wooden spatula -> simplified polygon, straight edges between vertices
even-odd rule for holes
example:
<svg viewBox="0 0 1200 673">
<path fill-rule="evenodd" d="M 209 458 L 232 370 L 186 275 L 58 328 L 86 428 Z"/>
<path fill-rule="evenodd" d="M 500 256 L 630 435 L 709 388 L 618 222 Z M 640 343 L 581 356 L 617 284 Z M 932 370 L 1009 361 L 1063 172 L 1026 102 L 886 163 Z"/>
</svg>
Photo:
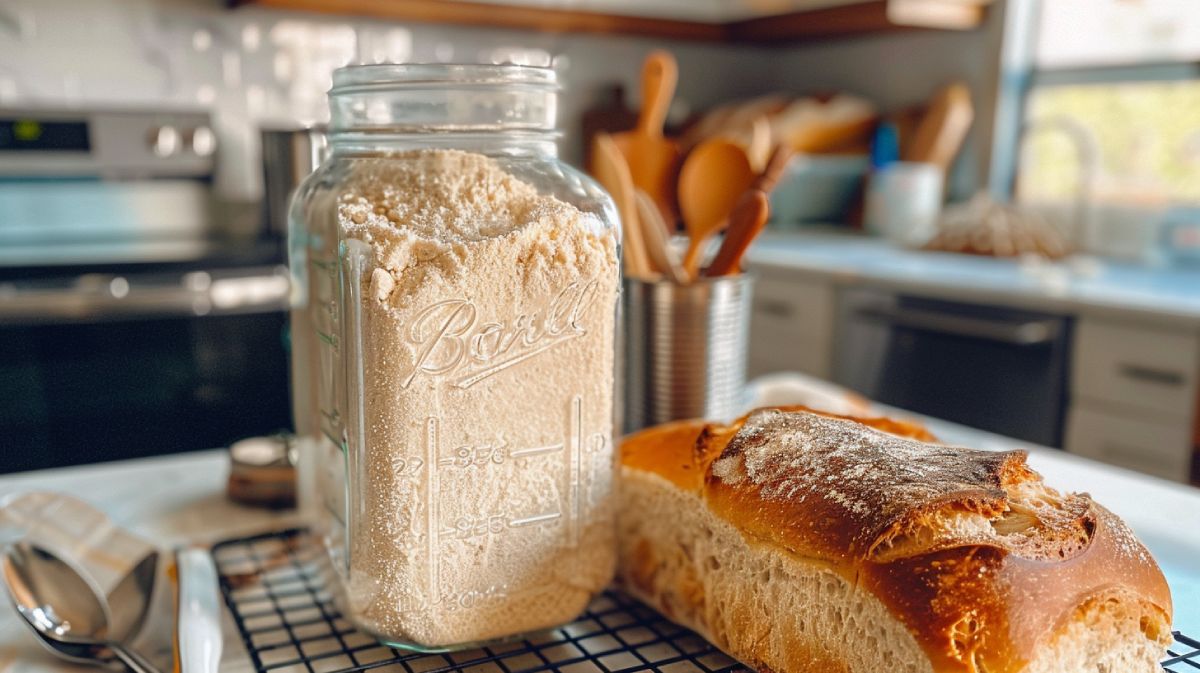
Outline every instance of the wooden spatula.
<svg viewBox="0 0 1200 673">
<path fill-rule="evenodd" d="M 628 165 L 610 135 L 602 132 L 596 135 L 594 142 L 592 171 L 594 176 L 613 198 L 622 221 L 623 231 L 623 261 L 625 274 L 631 277 L 644 278 L 653 276 L 644 246 L 644 239 L 637 214 L 634 188 Z"/>
<path fill-rule="evenodd" d="M 944 172 L 948 171 L 964 142 L 973 120 L 974 112 L 969 89 L 963 83 L 953 83 L 938 91 L 931 100 L 929 107 L 917 126 L 912 140 L 903 159 L 910 161 L 932 163 L 939 166 Z"/>
<path fill-rule="evenodd" d="M 747 144 L 745 146 L 746 151 L 754 170 L 761 172 L 765 170 L 772 148 L 772 130 L 768 119 L 765 115 L 755 118 L 750 127 Z"/>
<path fill-rule="evenodd" d="M 669 52 L 658 50 L 648 55 L 643 65 L 641 110 L 636 128 L 631 131 L 615 134 L 613 139 L 628 163 L 634 185 L 651 196 L 666 222 L 673 225 L 678 219 L 674 183 L 680 157 L 679 145 L 673 140 L 663 136 L 663 128 L 677 82 L 678 68 L 675 59 Z"/>
<path fill-rule="evenodd" d="M 684 259 L 684 267 L 690 277 L 695 278 L 700 262 L 700 256 L 708 239 L 723 229 L 730 213 L 740 197 L 751 185 L 757 177 L 744 150 L 729 139 L 715 138 L 703 142 L 690 153 L 681 169 L 678 190 L 681 209 L 690 240 Z"/>
<path fill-rule="evenodd" d="M 753 187 L 762 191 L 769 195 L 774 189 L 794 154 L 791 147 L 781 142 L 775 146 L 766 161 L 765 167 L 754 181 Z"/>
<path fill-rule="evenodd" d="M 729 218 L 730 223 L 721 246 L 713 260 L 705 270 L 704 275 L 710 277 L 735 274 L 740 271 L 740 262 L 748 247 L 764 228 L 768 217 L 768 202 L 766 194 L 761 189 L 751 189 L 746 192 L 735 207 Z"/>
</svg>

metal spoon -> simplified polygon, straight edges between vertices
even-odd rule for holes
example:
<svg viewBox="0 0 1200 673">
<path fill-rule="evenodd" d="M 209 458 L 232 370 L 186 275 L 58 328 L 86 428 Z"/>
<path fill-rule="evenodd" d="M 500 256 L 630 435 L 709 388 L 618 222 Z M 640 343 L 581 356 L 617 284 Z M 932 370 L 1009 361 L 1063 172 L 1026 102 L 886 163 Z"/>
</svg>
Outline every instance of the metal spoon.
<svg viewBox="0 0 1200 673">
<path fill-rule="evenodd" d="M 108 610 L 95 589 L 76 569 L 50 552 L 26 542 L 19 542 L 7 548 L 3 560 L 3 576 L 13 604 L 44 646 L 60 656 L 76 662 L 108 664 L 118 659 L 135 673 L 162 673 L 159 669 L 120 643 L 108 640 L 109 620 Z"/>
</svg>

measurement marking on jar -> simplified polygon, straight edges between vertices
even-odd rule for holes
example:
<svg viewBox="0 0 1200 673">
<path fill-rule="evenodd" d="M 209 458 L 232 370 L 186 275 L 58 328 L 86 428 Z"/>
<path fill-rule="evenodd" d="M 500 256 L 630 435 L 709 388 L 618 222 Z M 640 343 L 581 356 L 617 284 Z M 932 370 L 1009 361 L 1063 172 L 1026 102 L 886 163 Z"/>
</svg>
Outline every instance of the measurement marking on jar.
<svg viewBox="0 0 1200 673">
<path fill-rule="evenodd" d="M 505 460 L 507 453 L 507 442 L 502 439 L 496 444 L 488 444 L 477 446 L 463 445 L 456 448 L 453 456 L 440 458 L 437 463 L 441 467 L 453 467 L 464 468 L 472 466 L 483 466 L 489 464 L 502 464 Z"/>
<path fill-rule="evenodd" d="M 510 520 L 508 523 L 510 527 L 520 527 L 537 524 L 549 521 L 555 520 L 561 517 L 561 512 L 551 512 L 543 514 L 515 519 Z"/>
<path fill-rule="evenodd" d="M 489 534 L 497 534 L 501 532 L 507 527 L 508 523 L 503 515 L 493 515 L 478 517 L 459 517 L 451 527 L 441 529 L 440 534 L 449 536 L 459 539 L 467 539 Z"/>
<path fill-rule="evenodd" d="M 569 514 L 568 525 L 569 543 L 572 548 L 578 547 L 580 539 L 580 500 L 579 496 L 581 476 L 582 449 L 584 443 L 582 417 L 582 395 L 576 395 L 571 400 L 568 430 L 571 441 L 571 449 L 568 455 L 568 498 L 567 509 Z"/>
<path fill-rule="evenodd" d="M 455 449 L 454 456 L 439 458 L 437 464 L 440 467 L 464 469 L 470 467 L 483 467 L 489 465 L 500 465 L 510 460 L 533 457 L 550 454 L 563 450 L 565 444 L 561 443 L 551 445 L 509 450 L 506 442 L 502 440 L 498 445 L 462 446 Z"/>
<path fill-rule="evenodd" d="M 509 452 L 509 456 L 513 458 L 521 458 L 552 453 L 563 450 L 565 444 L 559 443 L 557 444 L 516 450 Z"/>
<path fill-rule="evenodd" d="M 426 510 L 427 518 L 426 525 L 429 561 L 428 568 L 428 587 L 426 595 L 435 601 L 439 600 L 439 558 L 438 539 L 439 527 L 438 522 L 439 482 L 436 468 L 426 471 L 428 497 Z M 428 417 L 426 423 L 426 464 L 437 465 L 438 443 L 438 418 Z"/>
<path fill-rule="evenodd" d="M 608 445 L 608 439 L 604 433 L 596 432 L 589 436 L 585 453 L 588 457 L 587 480 L 586 497 L 589 508 L 599 505 L 599 495 L 597 491 L 597 482 L 603 481 L 596 477 L 598 461 L 602 466 L 605 459 L 605 452 Z"/>
<path fill-rule="evenodd" d="M 438 534 L 459 539 L 468 539 L 485 535 L 492 535 L 499 534 L 510 528 L 518 528 L 540 524 L 556 520 L 562 517 L 561 512 L 549 512 L 536 515 L 509 519 L 504 515 L 492 515 L 475 518 L 467 517 L 461 517 L 455 521 L 453 525 L 441 528 Z"/>
<path fill-rule="evenodd" d="M 396 456 L 392 461 L 393 470 L 396 477 L 415 477 L 420 471 L 425 462 L 422 458 L 418 457 Z"/>
<path fill-rule="evenodd" d="M 451 590 L 437 597 L 437 603 L 444 606 L 447 611 L 452 611 L 477 607 L 490 600 L 505 598 L 509 596 L 509 586 L 506 582 L 477 589 L 463 590 Z M 428 605 L 416 597 L 403 599 L 397 604 L 397 611 L 401 614 L 424 614 L 428 612 Z M 513 595 L 517 596 L 539 590 L 538 586 L 530 590 L 520 591 Z"/>
</svg>

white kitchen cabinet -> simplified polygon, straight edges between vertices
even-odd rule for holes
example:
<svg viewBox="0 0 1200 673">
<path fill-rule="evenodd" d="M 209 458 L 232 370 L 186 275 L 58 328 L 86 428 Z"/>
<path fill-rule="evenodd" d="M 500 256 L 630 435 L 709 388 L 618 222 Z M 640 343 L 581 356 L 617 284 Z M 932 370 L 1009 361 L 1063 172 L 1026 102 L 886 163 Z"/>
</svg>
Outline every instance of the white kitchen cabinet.
<svg viewBox="0 0 1200 673">
<path fill-rule="evenodd" d="M 1200 338 L 1192 332 L 1151 329 L 1086 319 L 1078 322 L 1072 364 L 1072 389 L 1077 398 L 1105 402 L 1134 411 L 1190 418 L 1196 408 L 1197 392 L 1197 378 L 1200 373 Z"/>
<path fill-rule="evenodd" d="M 797 371 L 828 380 L 832 373 L 832 353 L 835 307 L 835 289 L 833 283 L 790 273 L 756 268 L 757 281 L 755 286 L 750 329 L 749 373 L 751 377 L 778 371 Z"/>
<path fill-rule="evenodd" d="M 1084 403 L 1074 405 L 1068 415 L 1067 428 L 1067 449 L 1073 453 L 1109 464 L 1180 482 L 1186 482 L 1189 477 L 1192 453 L 1190 426 L 1172 419 L 1154 418 L 1119 413 L 1102 405 Z"/>
<path fill-rule="evenodd" d="M 1065 446 L 1070 452 L 1177 481 L 1189 480 L 1197 405 L 1197 381 L 1200 376 L 1200 335 L 1196 331 L 1159 329 L 1085 318 L 1078 321 L 1072 353 L 1071 406 L 1068 414 Z"/>
</svg>

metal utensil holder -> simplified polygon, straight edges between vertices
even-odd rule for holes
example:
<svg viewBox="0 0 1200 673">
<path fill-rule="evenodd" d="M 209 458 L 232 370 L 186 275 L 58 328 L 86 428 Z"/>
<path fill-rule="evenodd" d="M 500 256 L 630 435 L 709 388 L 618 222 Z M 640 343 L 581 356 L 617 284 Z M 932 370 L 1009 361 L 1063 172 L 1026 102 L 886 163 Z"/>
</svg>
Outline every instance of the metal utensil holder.
<svg viewBox="0 0 1200 673">
<path fill-rule="evenodd" d="M 712 278 L 701 278 L 684 286 L 667 280 L 649 281 L 627 278 L 624 285 L 625 363 L 624 379 L 625 401 L 624 430 L 630 432 L 655 424 L 687 418 L 732 419 L 740 410 L 744 394 L 753 277 L 745 274 Z"/>
</svg>

